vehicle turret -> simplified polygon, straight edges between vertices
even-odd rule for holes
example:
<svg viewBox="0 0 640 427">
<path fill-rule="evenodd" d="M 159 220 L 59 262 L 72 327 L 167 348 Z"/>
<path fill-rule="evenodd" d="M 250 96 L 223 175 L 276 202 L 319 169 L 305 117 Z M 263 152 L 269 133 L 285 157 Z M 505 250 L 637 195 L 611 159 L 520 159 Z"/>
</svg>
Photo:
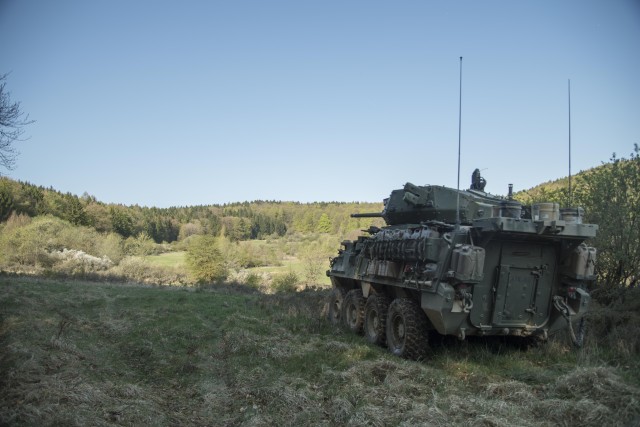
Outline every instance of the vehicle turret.
<svg viewBox="0 0 640 427">
<path fill-rule="evenodd" d="M 441 186 L 428 185 L 422 186 L 406 183 L 402 189 L 392 191 L 390 197 L 384 200 L 384 210 L 380 213 L 351 214 L 352 217 L 382 217 L 387 225 L 410 224 L 417 224 L 427 221 L 437 221 L 455 224 L 457 220 L 457 210 L 459 205 L 460 224 L 469 226 L 473 220 L 502 215 L 514 217 L 520 214 L 520 203 L 513 200 L 510 195 L 507 199 L 484 192 L 486 180 L 480 176 L 480 172 L 477 168 L 473 173 L 471 187 L 466 190 L 458 190 Z"/>
</svg>

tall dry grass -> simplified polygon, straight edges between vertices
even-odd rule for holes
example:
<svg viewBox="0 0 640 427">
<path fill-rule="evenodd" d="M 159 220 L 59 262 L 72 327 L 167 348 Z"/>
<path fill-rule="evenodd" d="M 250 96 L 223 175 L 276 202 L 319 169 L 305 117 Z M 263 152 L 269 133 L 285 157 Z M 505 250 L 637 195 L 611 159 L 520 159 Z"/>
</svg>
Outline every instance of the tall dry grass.
<svg viewBox="0 0 640 427">
<path fill-rule="evenodd" d="M 612 314 L 607 336 L 590 336 L 583 351 L 572 351 L 562 336 L 542 347 L 527 350 L 504 342 L 452 341 L 434 349 L 431 359 L 420 363 L 402 360 L 326 322 L 322 316 L 327 291 L 307 290 L 296 293 L 265 294 L 237 286 L 198 288 L 149 287 L 0 277 L 0 425 L 305 425 L 418 425 L 567 426 L 637 425 L 640 420 L 639 356 L 632 346 L 624 355 L 604 347 L 620 328 L 633 328 Z"/>
</svg>

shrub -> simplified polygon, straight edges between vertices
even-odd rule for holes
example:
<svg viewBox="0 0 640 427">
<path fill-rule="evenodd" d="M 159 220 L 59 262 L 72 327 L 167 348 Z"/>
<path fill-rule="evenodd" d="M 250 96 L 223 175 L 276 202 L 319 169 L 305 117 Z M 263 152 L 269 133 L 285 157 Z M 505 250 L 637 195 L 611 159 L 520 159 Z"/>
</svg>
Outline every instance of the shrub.
<svg viewBox="0 0 640 427">
<path fill-rule="evenodd" d="M 248 286 L 249 287 L 261 291 L 268 291 L 269 287 L 270 275 L 267 273 L 262 273 L 250 272 L 247 270 L 240 270 L 236 272 L 231 271 L 227 279 L 230 283 L 235 283 Z"/>
<path fill-rule="evenodd" d="M 296 292 L 299 281 L 299 277 L 294 271 L 289 271 L 288 273 L 280 275 L 274 276 L 272 284 L 272 289 L 276 292 Z"/>
<path fill-rule="evenodd" d="M 60 233 L 57 237 L 57 245 L 63 247 L 57 250 L 60 250 L 66 248 L 86 252 L 86 253 L 95 255 L 96 251 L 97 245 L 101 237 L 99 233 L 92 229 L 87 227 L 72 226 L 69 224 L 60 230 Z"/>
<path fill-rule="evenodd" d="M 125 254 L 135 256 L 144 256 L 154 254 L 156 251 L 156 245 L 152 238 L 145 232 L 141 232 L 135 237 L 131 236 L 127 238 L 124 242 L 124 250 Z"/>
<path fill-rule="evenodd" d="M 263 280 L 258 274 L 254 273 L 249 273 L 247 277 L 246 278 L 245 284 L 253 288 L 259 288 Z"/>
<path fill-rule="evenodd" d="M 113 267 L 100 276 L 111 279 L 125 280 L 142 284 L 163 285 L 184 285 L 191 284 L 183 269 L 177 268 L 157 266 L 151 265 L 138 257 L 125 257 L 118 266 Z"/>
<path fill-rule="evenodd" d="M 0 236 L 0 259 L 4 267 L 19 266 L 52 267 L 56 264 L 67 264 L 59 267 L 66 271 L 73 271 L 83 268 L 93 270 L 93 266 L 73 261 L 67 255 L 61 256 L 59 251 L 79 251 L 89 256 L 100 258 L 107 258 L 117 264 L 122 258 L 122 239 L 114 233 L 103 235 L 90 228 L 73 226 L 68 222 L 52 216 L 42 216 L 31 219 L 21 215 L 13 215 L 3 227 Z"/>
<path fill-rule="evenodd" d="M 106 257 L 101 258 L 93 256 L 79 250 L 69 250 L 65 248 L 61 251 L 55 251 L 50 254 L 53 258 L 58 259 L 64 262 L 80 265 L 82 265 L 91 270 L 105 270 L 109 268 L 113 265 L 112 261 Z"/>
<path fill-rule="evenodd" d="M 317 249 L 317 245 L 309 245 L 302 250 L 300 257 L 304 267 L 304 277 L 307 284 L 313 284 L 317 282 L 321 275 L 325 266 L 327 257 Z"/>
<path fill-rule="evenodd" d="M 123 240 L 120 235 L 113 233 L 109 233 L 109 234 L 102 236 L 96 244 L 96 255 L 100 257 L 106 257 L 110 259 L 114 264 L 119 264 L 123 257 Z"/>
<path fill-rule="evenodd" d="M 3 233 L 0 242 L 4 264 L 13 264 L 35 266 L 48 266 L 52 263 L 49 254 L 52 250 L 62 250 L 64 246 L 61 241 L 62 231 L 66 228 L 72 227 L 69 223 L 51 216 L 42 216 L 35 219 L 26 225 L 10 228 Z"/>
<path fill-rule="evenodd" d="M 50 254 L 51 258 L 57 261 L 55 265 L 52 269 L 53 272 L 71 276 L 84 276 L 88 273 L 94 273 L 98 271 L 104 271 L 113 266 L 113 262 L 106 257 L 99 258 L 78 250 L 67 250 L 66 248 L 61 251 L 55 251 Z"/>
</svg>

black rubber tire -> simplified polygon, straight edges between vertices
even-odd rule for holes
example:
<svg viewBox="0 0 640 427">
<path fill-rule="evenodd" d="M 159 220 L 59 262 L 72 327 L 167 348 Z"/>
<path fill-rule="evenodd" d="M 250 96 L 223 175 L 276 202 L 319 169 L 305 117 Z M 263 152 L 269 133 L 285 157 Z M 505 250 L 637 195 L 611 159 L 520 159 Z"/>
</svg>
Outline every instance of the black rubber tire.
<svg viewBox="0 0 640 427">
<path fill-rule="evenodd" d="M 341 322 L 341 317 L 342 305 L 344 300 L 345 294 L 345 290 L 341 288 L 334 287 L 329 297 L 328 304 L 327 317 L 328 321 L 334 325 L 339 325 Z"/>
<path fill-rule="evenodd" d="M 345 296 L 342 306 L 341 316 L 343 325 L 349 330 L 355 333 L 361 334 L 363 330 L 365 301 L 361 289 L 352 289 Z"/>
<path fill-rule="evenodd" d="M 429 349 L 428 339 L 429 335 L 428 320 L 425 314 L 417 303 L 412 300 L 405 298 L 397 298 L 389 306 L 386 328 L 387 345 L 390 351 L 395 355 L 403 358 L 415 360 L 421 360 L 427 357 Z"/>
<path fill-rule="evenodd" d="M 383 295 L 370 295 L 366 302 L 364 313 L 364 324 L 363 328 L 364 334 L 368 342 L 372 344 L 383 346 L 386 344 L 386 320 L 390 302 L 389 298 Z"/>
</svg>

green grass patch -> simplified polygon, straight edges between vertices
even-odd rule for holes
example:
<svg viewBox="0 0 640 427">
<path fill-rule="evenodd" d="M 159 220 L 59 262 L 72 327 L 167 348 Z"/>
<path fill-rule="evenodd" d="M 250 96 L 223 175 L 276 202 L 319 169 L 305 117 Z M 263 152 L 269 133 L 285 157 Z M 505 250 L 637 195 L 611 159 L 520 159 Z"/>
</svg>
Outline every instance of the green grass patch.
<svg viewBox="0 0 640 427">
<path fill-rule="evenodd" d="M 248 274 L 252 273 L 257 274 L 266 273 L 272 276 L 282 276 L 292 272 L 304 283 L 307 273 L 307 268 L 304 261 L 292 256 L 286 256 L 278 263 L 281 265 L 272 265 L 259 267 L 247 268 L 246 270 Z M 171 252 L 144 257 L 144 262 L 153 267 L 159 267 L 185 269 L 187 268 L 185 260 L 185 256 L 186 252 L 180 251 L 178 252 Z M 316 285 L 329 287 L 331 284 L 330 279 L 324 274 L 324 270 L 329 268 L 328 258 L 324 269 L 323 267 L 322 273 L 315 279 Z M 263 247 L 269 245 L 268 241 L 260 240 L 243 242 L 243 244 L 259 247 Z"/>
<path fill-rule="evenodd" d="M 176 252 L 169 252 L 158 255 L 146 256 L 144 260 L 154 266 L 171 267 L 183 268 L 187 266 L 186 265 L 185 256 L 186 252 L 182 251 Z"/>
<path fill-rule="evenodd" d="M 473 340 L 436 346 L 429 361 L 415 362 L 394 358 L 385 349 L 367 344 L 362 337 L 351 334 L 323 320 L 326 290 L 267 295 L 239 286 L 181 288 L 104 284 L 0 277 L 0 425 L 29 425 L 412 425 L 416 424 L 457 425 L 480 424 L 504 426 L 588 425 L 630 425 L 640 419 L 640 389 L 636 378 L 627 372 L 639 369 L 636 354 L 615 366 L 603 358 L 597 347 L 575 353 L 560 341 L 527 351 L 514 345 Z"/>
</svg>

